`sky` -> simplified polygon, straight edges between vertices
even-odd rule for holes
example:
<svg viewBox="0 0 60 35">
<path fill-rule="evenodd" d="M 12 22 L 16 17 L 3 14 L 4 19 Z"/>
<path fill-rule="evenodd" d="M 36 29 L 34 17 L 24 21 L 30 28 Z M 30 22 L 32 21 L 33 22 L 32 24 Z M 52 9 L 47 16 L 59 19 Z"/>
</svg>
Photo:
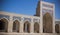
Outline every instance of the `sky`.
<svg viewBox="0 0 60 35">
<path fill-rule="evenodd" d="M 30 15 L 30 16 L 35 15 L 36 11 L 37 4 L 39 0 L 0 0 L 0 10 L 7 12 L 15 13 L 19 14 Z M 55 17 L 56 19 L 60 19 L 60 0 L 43 0 L 41 1 L 51 2 L 49 3 L 54 3 L 55 5 Z"/>
</svg>

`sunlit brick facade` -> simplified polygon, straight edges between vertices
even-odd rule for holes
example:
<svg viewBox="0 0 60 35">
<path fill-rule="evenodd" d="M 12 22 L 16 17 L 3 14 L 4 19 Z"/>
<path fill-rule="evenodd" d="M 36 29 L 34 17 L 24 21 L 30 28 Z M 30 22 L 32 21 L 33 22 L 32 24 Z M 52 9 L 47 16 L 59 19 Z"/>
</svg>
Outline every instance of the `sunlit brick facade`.
<svg viewBox="0 0 60 35">
<path fill-rule="evenodd" d="M 19 14 L 10 13 L 2 11 L 0 11 L 0 35 L 59 35 L 60 33 L 60 20 L 55 20 L 55 5 L 54 4 L 42 1 L 39 1 L 36 9 L 36 15 L 34 16 L 30 16 Z M 39 17 L 38 18 L 38 16 L 39 16 Z"/>
</svg>

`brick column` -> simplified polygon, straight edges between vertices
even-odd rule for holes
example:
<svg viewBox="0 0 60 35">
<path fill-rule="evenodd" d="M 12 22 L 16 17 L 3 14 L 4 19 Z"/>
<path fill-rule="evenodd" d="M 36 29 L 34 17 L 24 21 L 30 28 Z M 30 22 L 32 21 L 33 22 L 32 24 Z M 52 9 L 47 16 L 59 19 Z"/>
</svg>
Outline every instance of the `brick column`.
<svg viewBox="0 0 60 35">
<path fill-rule="evenodd" d="M 53 20 L 53 33 L 55 33 L 55 20 Z"/>
<path fill-rule="evenodd" d="M 33 18 L 31 18 L 31 22 L 30 31 L 32 33 L 34 33 L 34 25 Z"/>
<path fill-rule="evenodd" d="M 12 32 L 13 22 L 13 20 L 11 19 L 13 19 L 11 15 L 9 20 L 8 27 L 8 32 Z"/>
<path fill-rule="evenodd" d="M 22 20 L 20 22 L 20 28 L 19 32 L 22 33 L 23 33 L 24 26 L 23 28 L 24 24 L 23 21 L 23 17 L 21 17 Z"/>
<path fill-rule="evenodd" d="M 40 33 L 43 33 L 43 20 L 42 9 L 42 2 L 40 2 Z"/>
<path fill-rule="evenodd" d="M 53 7 L 53 33 L 55 33 L 55 5 L 53 5 L 54 9 Z"/>
</svg>

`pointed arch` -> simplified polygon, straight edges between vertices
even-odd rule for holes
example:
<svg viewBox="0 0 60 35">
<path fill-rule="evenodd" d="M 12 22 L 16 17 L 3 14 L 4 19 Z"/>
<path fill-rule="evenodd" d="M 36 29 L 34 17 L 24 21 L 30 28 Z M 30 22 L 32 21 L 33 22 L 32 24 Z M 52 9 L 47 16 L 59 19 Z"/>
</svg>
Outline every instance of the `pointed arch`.
<svg viewBox="0 0 60 35">
<path fill-rule="evenodd" d="M 16 19 L 13 23 L 13 32 L 19 32 L 19 26 L 20 22 L 17 20 Z"/>
<path fill-rule="evenodd" d="M 24 24 L 24 32 L 26 32 L 30 33 L 30 24 L 27 20 Z"/>
<path fill-rule="evenodd" d="M 34 24 L 34 33 L 39 33 L 39 25 L 36 21 Z"/>
<path fill-rule="evenodd" d="M 52 29 L 53 25 L 52 27 L 53 22 L 52 17 L 50 14 L 50 13 L 47 12 L 43 17 L 43 32 L 46 33 L 52 33 L 53 27 Z"/>
<path fill-rule="evenodd" d="M 58 33 L 59 33 L 59 24 L 56 24 L 55 27 L 55 32 Z"/>
<path fill-rule="evenodd" d="M 0 32 L 7 32 L 8 26 L 8 20 L 6 18 L 2 18 L 1 20 L 0 18 Z"/>
</svg>

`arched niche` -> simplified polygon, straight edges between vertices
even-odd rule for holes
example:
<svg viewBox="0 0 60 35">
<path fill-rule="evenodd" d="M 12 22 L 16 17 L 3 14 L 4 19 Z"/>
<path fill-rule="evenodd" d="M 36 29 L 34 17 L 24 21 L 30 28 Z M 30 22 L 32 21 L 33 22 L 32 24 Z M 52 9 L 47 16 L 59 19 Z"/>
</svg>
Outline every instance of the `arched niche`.
<svg viewBox="0 0 60 35">
<path fill-rule="evenodd" d="M 13 23 L 13 32 L 19 32 L 19 30 L 20 24 L 19 26 L 20 22 L 17 20 L 16 19 Z"/>
<path fill-rule="evenodd" d="M 0 18 L 0 32 L 7 32 L 8 28 L 8 20 L 6 18 L 2 18 L 1 20 Z"/>
<path fill-rule="evenodd" d="M 52 33 L 53 27 L 52 29 L 53 25 L 52 27 L 53 23 L 52 16 L 51 17 L 50 13 L 47 12 L 43 17 L 43 32 L 46 33 Z"/>
<path fill-rule="evenodd" d="M 24 24 L 24 32 L 29 33 L 30 33 L 30 23 L 27 21 L 25 21 Z"/>
<path fill-rule="evenodd" d="M 55 27 L 55 32 L 58 33 L 59 33 L 59 24 L 56 24 Z"/>
<path fill-rule="evenodd" d="M 35 22 L 34 25 L 34 33 L 39 33 L 39 23 Z"/>
</svg>

